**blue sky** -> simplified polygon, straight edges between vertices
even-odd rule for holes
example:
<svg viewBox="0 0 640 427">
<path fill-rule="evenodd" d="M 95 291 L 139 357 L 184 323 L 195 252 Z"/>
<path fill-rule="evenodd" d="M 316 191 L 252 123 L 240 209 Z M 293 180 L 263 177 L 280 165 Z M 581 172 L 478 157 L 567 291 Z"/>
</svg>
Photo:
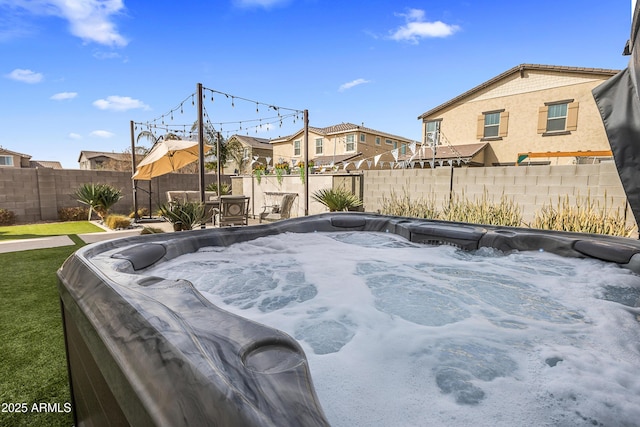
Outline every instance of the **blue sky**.
<svg viewBox="0 0 640 427">
<path fill-rule="evenodd" d="M 144 123 L 163 117 L 166 124 L 191 125 L 197 118 L 189 97 L 200 82 L 207 88 L 237 97 L 231 107 L 231 98 L 208 92 L 205 107 L 213 125 L 224 122 L 223 131 L 240 129 L 238 122 L 243 122 L 243 133 L 268 138 L 286 135 L 300 128 L 302 121 L 284 120 L 282 125 L 266 126 L 267 118 L 275 115 L 264 106 L 240 99 L 300 110 L 309 109 L 310 126 L 323 127 L 343 122 L 350 122 L 413 139 L 421 139 L 420 114 L 521 63 L 624 69 L 629 59 L 620 54 L 630 34 L 631 3 L 620 0 L 547 1 L 523 2 L 498 0 L 491 2 L 447 0 L 434 1 L 224 0 L 206 1 L 144 0 L 0 0 L 0 145 L 7 149 L 31 155 L 33 160 L 59 160 L 65 168 L 78 168 L 77 160 L 81 150 L 121 152 L 130 146 L 129 121 Z M 266 119 L 264 127 L 249 127 L 256 118 Z"/>
</svg>

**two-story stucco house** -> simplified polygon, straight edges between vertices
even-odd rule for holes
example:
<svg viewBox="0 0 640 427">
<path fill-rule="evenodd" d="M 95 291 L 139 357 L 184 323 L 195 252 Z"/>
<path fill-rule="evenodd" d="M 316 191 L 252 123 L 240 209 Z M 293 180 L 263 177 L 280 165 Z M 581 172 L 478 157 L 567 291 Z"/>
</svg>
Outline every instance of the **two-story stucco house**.
<svg viewBox="0 0 640 427">
<path fill-rule="evenodd" d="M 309 126 L 308 143 L 308 151 L 309 159 L 318 167 L 343 164 L 345 162 L 355 162 L 359 160 L 371 159 L 378 154 L 387 154 L 392 150 L 397 149 L 402 154 L 406 154 L 408 146 L 416 142 L 410 139 L 350 123 L 343 123 L 321 128 Z M 284 161 L 293 165 L 304 161 L 304 128 L 294 134 L 281 138 L 270 140 L 273 147 L 273 158 L 275 162 Z"/>
<path fill-rule="evenodd" d="M 111 170 L 130 170 L 131 166 L 131 154 L 127 153 L 101 152 L 89 151 L 81 151 L 78 160 L 79 166 L 81 170 L 96 170 L 100 169 Z"/>
<path fill-rule="evenodd" d="M 610 158 L 608 140 L 591 90 L 616 74 L 618 70 L 526 64 L 521 64 L 426 112 L 417 118 L 422 121 L 424 140 L 428 145 L 435 137 L 445 152 L 449 147 L 464 146 L 482 147 L 484 166 L 521 164 L 530 162 L 558 164 L 566 164 Z"/>
<path fill-rule="evenodd" d="M 30 160 L 32 156 L 26 154 L 20 153 L 6 149 L 0 146 L 0 168 L 39 168 L 62 169 L 62 165 L 57 161 L 46 161 Z"/>
</svg>

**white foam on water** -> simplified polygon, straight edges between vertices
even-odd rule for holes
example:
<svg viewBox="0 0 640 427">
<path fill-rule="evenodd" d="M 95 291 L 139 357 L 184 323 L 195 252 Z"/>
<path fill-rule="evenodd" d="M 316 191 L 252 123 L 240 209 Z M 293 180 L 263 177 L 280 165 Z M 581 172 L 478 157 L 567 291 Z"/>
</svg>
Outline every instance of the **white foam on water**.
<svg viewBox="0 0 640 427">
<path fill-rule="evenodd" d="M 445 246 L 433 247 L 413 244 L 395 235 L 382 233 L 345 232 L 331 233 L 280 234 L 224 247 L 205 248 L 158 266 L 149 274 L 190 280 L 213 303 L 229 311 L 282 330 L 296 338 L 305 349 L 317 394 L 332 426 L 394 425 L 474 426 L 636 426 L 640 421 L 640 324 L 636 319 L 640 297 L 640 278 L 625 269 L 599 261 L 564 258 L 547 253 L 525 252 L 506 255 L 486 248 L 472 253 Z"/>
</svg>

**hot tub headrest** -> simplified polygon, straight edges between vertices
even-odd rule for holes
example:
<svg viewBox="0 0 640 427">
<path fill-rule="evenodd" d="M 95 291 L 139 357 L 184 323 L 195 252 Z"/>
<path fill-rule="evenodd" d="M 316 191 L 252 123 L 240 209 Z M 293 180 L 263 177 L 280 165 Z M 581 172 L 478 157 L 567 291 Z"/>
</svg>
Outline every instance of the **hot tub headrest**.
<svg viewBox="0 0 640 427">
<path fill-rule="evenodd" d="M 140 270 L 150 266 L 166 255 L 166 249 L 164 245 L 155 243 L 150 243 L 146 244 L 142 244 L 131 247 L 112 255 L 112 258 L 128 260 L 132 265 L 134 270 Z"/>
</svg>

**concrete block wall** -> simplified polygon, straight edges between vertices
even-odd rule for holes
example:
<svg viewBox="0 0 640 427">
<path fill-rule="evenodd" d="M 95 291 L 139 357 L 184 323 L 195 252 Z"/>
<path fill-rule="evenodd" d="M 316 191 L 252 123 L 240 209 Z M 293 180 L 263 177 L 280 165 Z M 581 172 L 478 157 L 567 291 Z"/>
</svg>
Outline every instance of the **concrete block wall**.
<svg viewBox="0 0 640 427">
<path fill-rule="evenodd" d="M 382 209 L 383 197 L 389 198 L 392 190 L 400 196 L 406 190 L 413 199 L 435 200 L 437 207 L 449 200 L 450 191 L 456 196 L 462 197 L 472 200 L 480 200 L 485 192 L 490 200 L 499 201 L 502 195 L 512 200 L 522 208 L 524 222 L 531 222 L 539 210 L 545 205 L 557 206 L 558 201 L 567 197 L 573 205 L 579 200 L 589 199 L 608 209 L 619 209 L 621 214 L 626 213 L 629 224 L 634 226 L 635 222 L 628 206 L 625 194 L 614 163 L 600 163 L 602 164 L 580 165 L 535 166 L 469 168 L 452 168 L 388 170 L 364 170 L 364 204 L 367 211 L 378 211 Z"/>
<path fill-rule="evenodd" d="M 29 223 L 43 221 L 57 221 L 59 209 L 83 205 L 72 196 L 80 186 L 86 183 L 102 183 L 111 185 L 121 190 L 124 197 L 111 209 L 113 213 L 128 214 L 133 211 L 133 188 L 130 172 L 121 172 L 98 170 L 58 170 L 42 168 L 36 169 L 0 168 L 0 207 L 15 212 L 17 223 Z M 166 202 L 166 190 L 199 190 L 199 179 L 197 174 L 168 174 L 161 177 L 154 178 L 151 182 L 151 207 L 153 212 L 160 203 Z M 149 195 L 140 189 L 149 190 L 148 182 L 138 180 L 138 207 L 149 207 Z M 205 177 L 205 186 L 216 181 L 216 176 L 208 173 Z M 222 176 L 222 182 L 230 183 L 230 176 Z"/>
</svg>

